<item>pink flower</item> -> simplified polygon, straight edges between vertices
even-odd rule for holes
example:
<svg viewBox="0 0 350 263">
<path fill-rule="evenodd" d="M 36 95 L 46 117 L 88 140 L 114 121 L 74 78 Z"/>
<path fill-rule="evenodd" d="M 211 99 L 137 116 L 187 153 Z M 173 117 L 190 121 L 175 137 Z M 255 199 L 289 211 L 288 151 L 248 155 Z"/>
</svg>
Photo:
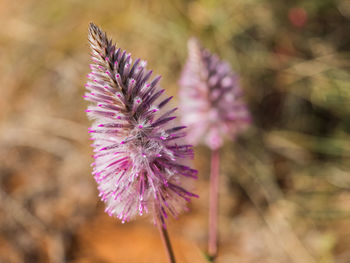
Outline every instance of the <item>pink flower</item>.
<svg viewBox="0 0 350 263">
<path fill-rule="evenodd" d="M 195 144 L 204 143 L 212 149 L 217 149 L 221 147 L 225 136 L 234 139 L 238 133 L 245 129 L 250 122 L 250 115 L 246 105 L 242 99 L 242 91 L 239 85 L 237 75 L 233 73 L 229 65 L 225 62 L 220 61 L 218 57 L 209 53 L 209 52 L 201 47 L 196 39 L 190 39 L 188 43 L 188 59 L 182 73 L 180 81 L 180 107 L 183 112 L 182 117 L 182 122 L 188 126 L 188 139 L 190 143 Z"/>
<path fill-rule="evenodd" d="M 137 215 L 152 212 L 161 219 L 163 223 L 168 213 L 176 217 L 185 207 L 186 202 L 196 195 L 186 190 L 184 184 L 185 178 L 196 178 L 197 171 L 185 165 L 184 161 L 193 157 L 192 145 L 181 144 L 181 138 L 185 136 L 184 126 L 171 126 L 172 120 L 177 117 L 172 116 L 176 109 L 164 110 L 171 97 L 160 99 L 165 90 L 158 89 L 159 76 L 150 81 L 152 71 L 146 71 L 146 63 L 138 59 L 133 63 L 130 55 L 124 51 L 116 48 L 111 39 L 95 25 L 91 23 L 89 29 L 89 40 L 92 51 L 92 58 L 93 62 L 86 86 L 88 91 L 84 96 L 91 104 L 86 111 L 88 116 L 94 120 L 90 132 L 95 154 L 93 166 L 93 175 L 98 185 L 99 195 L 106 204 L 106 211 L 109 215 L 118 217 L 122 222 L 128 221 Z"/>
<path fill-rule="evenodd" d="M 294 7 L 296 8 L 291 8 L 288 12 L 288 16 L 289 20 L 293 26 L 300 28 L 302 28 L 306 23 L 308 18 L 307 13 L 304 8 L 298 7 Z"/>
</svg>

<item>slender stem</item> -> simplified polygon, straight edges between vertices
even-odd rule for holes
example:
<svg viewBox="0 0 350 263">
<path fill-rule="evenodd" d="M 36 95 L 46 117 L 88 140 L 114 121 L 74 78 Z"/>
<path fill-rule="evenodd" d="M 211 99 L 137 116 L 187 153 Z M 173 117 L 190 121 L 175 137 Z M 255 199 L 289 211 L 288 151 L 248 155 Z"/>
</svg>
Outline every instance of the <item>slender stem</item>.
<svg viewBox="0 0 350 263">
<path fill-rule="evenodd" d="M 159 218 L 157 221 L 157 224 L 160 234 L 163 244 L 167 252 L 168 259 L 169 263 L 176 263 L 174 254 L 169 237 L 166 227 L 161 221 Z"/>
<path fill-rule="evenodd" d="M 217 243 L 218 231 L 218 209 L 219 187 L 219 161 L 220 163 L 219 154 L 219 149 L 214 149 L 216 150 L 212 150 L 211 157 L 211 170 L 210 181 L 209 204 L 209 230 L 208 249 L 208 253 L 213 263 L 217 255 L 218 249 Z"/>
</svg>

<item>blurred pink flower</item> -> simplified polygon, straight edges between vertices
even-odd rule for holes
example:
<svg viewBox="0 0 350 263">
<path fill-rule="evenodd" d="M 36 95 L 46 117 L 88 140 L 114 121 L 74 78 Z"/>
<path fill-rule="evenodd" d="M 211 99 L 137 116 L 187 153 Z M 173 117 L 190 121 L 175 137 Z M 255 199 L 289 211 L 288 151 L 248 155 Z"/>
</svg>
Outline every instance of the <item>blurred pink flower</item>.
<svg viewBox="0 0 350 263">
<path fill-rule="evenodd" d="M 217 149 L 221 147 L 225 136 L 234 139 L 239 132 L 245 129 L 250 122 L 250 115 L 246 105 L 242 99 L 242 91 L 239 85 L 237 75 L 233 73 L 228 63 L 220 61 L 219 58 L 201 47 L 196 39 L 193 38 L 188 41 L 188 59 L 182 73 L 179 83 L 181 87 L 180 92 L 180 107 L 183 112 L 182 117 L 183 124 L 188 126 L 188 139 L 190 143 L 195 144 L 204 143 L 213 150 Z"/>
<path fill-rule="evenodd" d="M 296 8 L 291 8 L 288 13 L 288 16 L 289 20 L 293 26 L 301 28 L 302 27 L 306 24 L 307 20 L 307 14 L 304 8 L 298 7 L 294 7 Z"/>
<path fill-rule="evenodd" d="M 196 178 L 197 171 L 183 164 L 186 159 L 193 157 L 192 146 L 181 144 L 180 138 L 185 137 L 184 126 L 168 126 L 174 118 L 173 114 L 177 108 L 164 111 L 166 104 L 170 101 L 171 97 L 157 101 L 165 91 L 158 88 L 159 76 L 149 82 L 152 72 L 146 70 L 146 63 L 138 59 L 133 63 L 130 55 L 124 51 L 116 48 L 111 39 L 94 24 L 90 24 L 89 31 L 89 40 L 92 51 L 92 57 L 91 72 L 88 76 L 89 80 L 86 85 L 88 91 L 84 96 L 91 104 L 86 111 L 89 117 L 94 120 L 90 132 L 95 153 L 93 167 L 93 175 L 98 185 L 99 195 L 106 204 L 106 211 L 109 215 L 118 217 L 122 222 L 128 221 L 138 214 L 153 212 L 163 223 L 168 213 L 176 217 L 190 199 L 196 195 L 186 190 L 183 185 L 185 177 Z"/>
</svg>

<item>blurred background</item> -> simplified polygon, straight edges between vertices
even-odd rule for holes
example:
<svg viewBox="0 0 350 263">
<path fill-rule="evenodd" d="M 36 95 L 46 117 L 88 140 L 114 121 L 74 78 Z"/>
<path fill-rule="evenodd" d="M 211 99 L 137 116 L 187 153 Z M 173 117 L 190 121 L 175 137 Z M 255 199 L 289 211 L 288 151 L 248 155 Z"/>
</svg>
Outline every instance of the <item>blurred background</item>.
<svg viewBox="0 0 350 263">
<path fill-rule="evenodd" d="M 98 200 L 96 186 L 91 173 L 92 152 L 87 130 L 89 124 L 84 111 L 87 105 L 82 98 L 86 76 L 89 71 L 89 48 L 87 42 L 87 26 L 92 20 L 116 40 L 118 46 L 147 61 L 148 67 L 163 76 L 161 85 L 167 89 L 167 94 L 177 96 L 178 90 L 177 80 L 187 55 L 187 39 L 191 36 L 199 37 L 203 45 L 229 62 L 239 75 L 253 118 L 253 125 L 234 143 L 229 141 L 221 151 L 220 230 L 220 253 L 217 262 L 264 263 L 350 263 L 350 52 L 350 2 L 346 0 L 279 1 L 275 0 L 201 0 L 195 1 L 177 0 L 171 1 L 117 0 L 95 1 L 71 0 L 47 1 L 24 0 L 20 1 L 0 0 L 0 197 L 0 263 L 33 262 L 73 263 L 94 262 L 167 262 L 157 230 L 147 217 L 123 225 L 103 213 L 104 205 Z M 191 211 L 177 220 L 170 220 L 169 229 L 179 262 L 207 262 L 203 253 L 206 249 L 209 164 L 210 152 L 204 147 L 197 147 L 194 166 L 200 171 L 196 188 L 201 198 L 192 202 Z"/>
</svg>

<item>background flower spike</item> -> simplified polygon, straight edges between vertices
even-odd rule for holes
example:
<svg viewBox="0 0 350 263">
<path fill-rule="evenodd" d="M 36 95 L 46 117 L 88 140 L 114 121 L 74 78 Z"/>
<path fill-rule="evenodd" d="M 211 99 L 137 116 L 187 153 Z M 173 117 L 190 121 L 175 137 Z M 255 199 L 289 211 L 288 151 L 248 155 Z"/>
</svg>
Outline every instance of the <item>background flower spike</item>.
<svg viewBox="0 0 350 263">
<path fill-rule="evenodd" d="M 188 41 L 188 59 L 184 67 L 180 81 L 180 107 L 183 112 L 182 117 L 182 121 L 184 125 L 188 126 L 188 139 L 190 143 L 197 144 L 202 143 L 207 145 L 211 150 L 211 166 L 209 198 L 208 256 L 213 262 L 217 256 L 218 252 L 218 213 L 220 158 L 219 149 L 223 144 L 225 136 L 234 140 L 237 134 L 245 129 L 250 124 L 250 114 L 246 105 L 242 99 L 242 91 L 239 85 L 237 76 L 231 69 L 228 63 L 221 61 L 217 56 L 202 48 L 197 39 L 193 38 Z"/>
<path fill-rule="evenodd" d="M 182 114 L 182 122 L 188 126 L 188 138 L 189 142 L 196 145 L 201 143 L 205 144 L 212 149 L 219 149 L 223 144 L 225 137 L 233 139 L 250 124 L 251 120 L 250 114 L 242 96 L 243 94 L 239 84 L 238 76 L 232 70 L 228 63 L 220 60 L 217 56 L 202 48 L 197 39 L 191 38 L 188 42 L 188 58 L 183 70 L 179 83 L 181 88 L 180 91 L 180 109 L 186 114 Z"/>
</svg>

